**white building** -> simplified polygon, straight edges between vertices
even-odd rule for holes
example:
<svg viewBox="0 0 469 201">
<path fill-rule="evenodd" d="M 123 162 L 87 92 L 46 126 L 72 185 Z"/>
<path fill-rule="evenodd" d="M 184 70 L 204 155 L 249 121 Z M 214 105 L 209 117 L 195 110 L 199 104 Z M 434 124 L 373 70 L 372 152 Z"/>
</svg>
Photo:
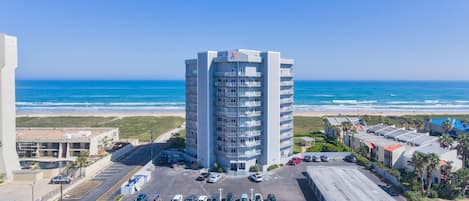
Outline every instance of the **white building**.
<svg viewBox="0 0 469 201">
<path fill-rule="evenodd" d="M 186 131 L 187 135 L 186 148 L 187 153 L 197 158 L 200 164 L 205 167 L 211 167 L 215 162 L 228 169 L 235 171 L 246 171 L 253 165 L 259 165 L 265 170 L 269 165 L 281 163 L 289 157 L 293 152 L 293 74 L 292 70 L 293 60 L 281 58 L 279 52 L 268 51 L 264 52 L 239 49 L 232 51 L 214 51 L 200 52 L 196 59 L 186 60 Z"/>
<path fill-rule="evenodd" d="M 16 131 L 17 139 L 16 148 L 20 158 L 35 159 L 67 159 L 69 160 L 81 156 L 82 153 L 87 152 L 91 155 L 98 155 L 103 154 L 106 149 L 112 147 L 113 143 L 119 140 L 119 132 L 118 128 L 18 128 Z"/>
<path fill-rule="evenodd" d="M 7 180 L 11 180 L 14 171 L 20 169 L 18 158 L 15 147 L 16 136 L 15 135 L 16 122 L 15 97 L 15 72 L 17 65 L 17 41 L 16 37 L 0 34 L 0 174 L 5 175 Z"/>
</svg>

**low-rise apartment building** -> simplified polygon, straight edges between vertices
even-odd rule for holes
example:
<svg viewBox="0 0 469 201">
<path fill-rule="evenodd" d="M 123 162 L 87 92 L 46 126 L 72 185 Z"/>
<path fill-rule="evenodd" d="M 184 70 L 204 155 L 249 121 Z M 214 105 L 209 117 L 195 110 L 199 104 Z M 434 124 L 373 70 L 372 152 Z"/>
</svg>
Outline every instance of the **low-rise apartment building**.
<svg viewBox="0 0 469 201">
<path fill-rule="evenodd" d="M 409 162 L 416 151 L 425 154 L 434 153 L 438 155 L 443 164 L 450 162 L 454 171 L 462 168 L 462 162 L 457 156 L 457 151 L 455 150 L 441 148 L 437 137 L 428 135 L 428 133 L 418 133 L 414 131 L 410 131 L 385 125 L 377 125 L 368 128 L 366 131 L 355 134 L 347 134 L 345 138 L 345 144 L 350 146 L 355 151 L 359 152 L 361 147 L 367 147 L 369 151 L 369 157 L 373 160 L 383 162 L 384 165 L 390 168 L 401 168 L 410 170 L 413 168 L 409 166 Z"/>
<path fill-rule="evenodd" d="M 323 120 L 325 120 L 324 125 L 324 130 L 326 135 L 333 138 L 339 138 L 342 142 L 344 135 L 342 125 L 345 122 L 350 122 L 354 130 L 359 131 L 363 131 L 366 125 L 364 121 L 357 117 L 328 117 Z"/>
<path fill-rule="evenodd" d="M 81 155 L 82 153 L 87 152 L 91 155 L 99 155 L 104 153 L 105 149 L 110 147 L 115 142 L 119 140 L 119 128 L 17 128 L 16 133 L 17 138 L 16 149 L 20 158 L 37 159 L 41 158 L 64 159 L 72 159 Z"/>
</svg>

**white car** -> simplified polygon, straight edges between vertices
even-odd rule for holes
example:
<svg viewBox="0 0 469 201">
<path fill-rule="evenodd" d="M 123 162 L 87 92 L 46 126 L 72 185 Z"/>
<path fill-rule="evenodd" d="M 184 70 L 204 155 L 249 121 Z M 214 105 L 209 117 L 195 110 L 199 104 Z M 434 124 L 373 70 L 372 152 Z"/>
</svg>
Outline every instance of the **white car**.
<svg viewBox="0 0 469 201">
<path fill-rule="evenodd" d="M 183 201 L 183 195 L 179 194 L 175 195 L 171 201 Z"/>
<path fill-rule="evenodd" d="M 263 177 L 260 173 L 256 173 L 256 174 L 251 175 L 249 178 L 253 181 L 257 182 L 261 182 L 263 181 Z"/>
<path fill-rule="evenodd" d="M 263 199 L 262 194 L 258 193 L 257 192 L 254 196 L 254 201 L 263 201 Z"/>
<path fill-rule="evenodd" d="M 247 194 L 242 194 L 240 200 L 241 201 L 249 201 L 249 198 Z"/>
<path fill-rule="evenodd" d="M 210 175 L 207 181 L 209 183 L 215 183 L 219 181 L 222 177 L 220 174 L 210 174 Z"/>
<path fill-rule="evenodd" d="M 198 201 L 207 201 L 208 199 L 208 197 L 204 195 L 203 196 L 199 196 Z"/>
</svg>

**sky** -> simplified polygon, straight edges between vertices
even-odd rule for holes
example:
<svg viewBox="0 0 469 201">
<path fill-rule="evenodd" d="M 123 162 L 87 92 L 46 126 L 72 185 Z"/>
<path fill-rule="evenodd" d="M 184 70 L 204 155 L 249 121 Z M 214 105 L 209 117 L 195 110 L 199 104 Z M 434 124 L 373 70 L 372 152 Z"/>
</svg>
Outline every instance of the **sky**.
<svg viewBox="0 0 469 201">
<path fill-rule="evenodd" d="M 180 0 L 162 1 L 112 1 L 108 0 L 92 1 L 83 0 L 77 1 L 49 0 L 33 1 L 14 0 L 8 1 L 0 0 L 0 32 L 17 36 L 19 51 L 18 79 L 184 79 L 185 59 L 195 58 L 198 51 L 212 50 L 251 49 L 280 51 L 282 57 L 295 59 L 295 79 L 302 80 L 469 80 L 469 1 L 460 0 L 448 1 L 439 0 L 345 1 L 333 0 L 249 1 L 245 0 L 227 1 L 184 1 Z"/>
</svg>

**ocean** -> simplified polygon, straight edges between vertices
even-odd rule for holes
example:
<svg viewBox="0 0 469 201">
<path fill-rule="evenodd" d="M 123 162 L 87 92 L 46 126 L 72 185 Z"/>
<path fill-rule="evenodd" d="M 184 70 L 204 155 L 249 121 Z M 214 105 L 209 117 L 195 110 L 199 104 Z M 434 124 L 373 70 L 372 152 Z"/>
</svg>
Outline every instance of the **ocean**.
<svg viewBox="0 0 469 201">
<path fill-rule="evenodd" d="M 92 80 L 80 81 L 46 80 L 18 80 L 16 89 L 17 109 L 18 114 L 41 113 L 98 112 L 183 112 L 185 107 L 185 84 L 183 80 L 169 81 L 165 80 L 143 81 L 132 80 L 128 81 Z M 295 81 L 294 94 L 295 110 L 303 112 L 364 112 L 368 111 L 379 112 L 400 111 L 408 112 L 469 111 L 469 81 Z"/>
</svg>

